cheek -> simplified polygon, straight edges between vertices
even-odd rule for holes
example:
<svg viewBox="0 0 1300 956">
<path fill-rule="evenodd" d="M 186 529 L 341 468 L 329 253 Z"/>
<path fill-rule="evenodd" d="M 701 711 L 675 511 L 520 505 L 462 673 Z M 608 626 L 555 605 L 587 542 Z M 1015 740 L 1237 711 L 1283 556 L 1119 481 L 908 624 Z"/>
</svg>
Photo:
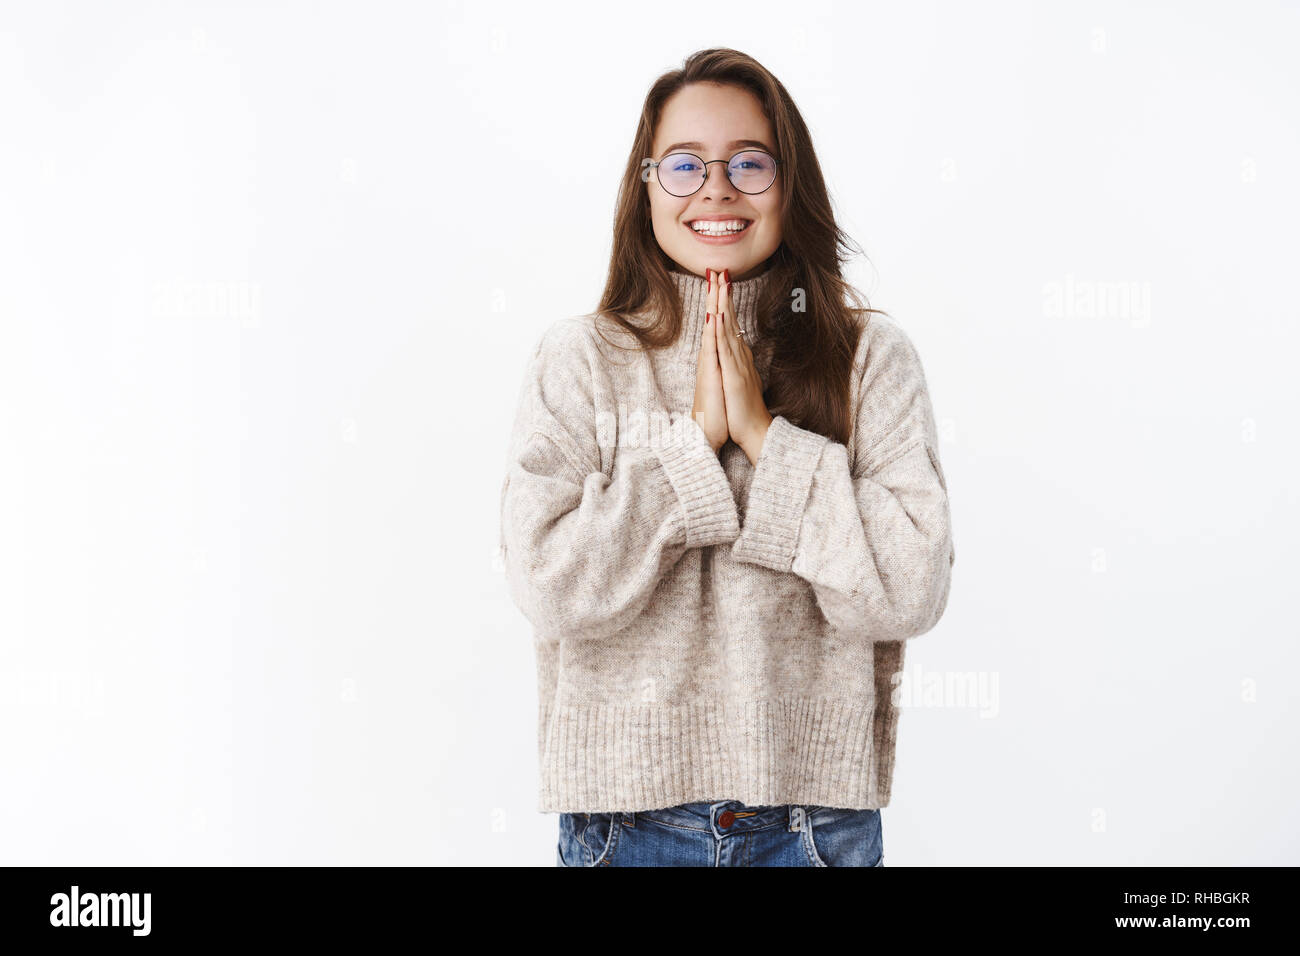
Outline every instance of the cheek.
<svg viewBox="0 0 1300 956">
<path fill-rule="evenodd" d="M 661 207 L 657 210 L 652 210 L 652 220 L 655 232 L 659 238 L 667 242 L 674 242 L 682 237 L 683 227 L 679 220 L 684 211 L 679 209 Z"/>
<path fill-rule="evenodd" d="M 780 195 L 769 197 L 766 193 L 757 198 L 765 201 L 754 204 L 761 217 L 761 227 L 764 235 L 772 235 L 781 233 L 780 216 Z"/>
<path fill-rule="evenodd" d="M 657 229 L 667 229 L 673 225 L 676 214 L 675 210 L 671 204 L 665 201 L 663 197 L 651 194 L 650 201 L 652 222 Z"/>
<path fill-rule="evenodd" d="M 777 213 L 774 211 L 769 214 L 765 214 L 762 224 L 761 237 L 766 244 L 778 245 L 782 237 L 782 230 Z"/>
</svg>

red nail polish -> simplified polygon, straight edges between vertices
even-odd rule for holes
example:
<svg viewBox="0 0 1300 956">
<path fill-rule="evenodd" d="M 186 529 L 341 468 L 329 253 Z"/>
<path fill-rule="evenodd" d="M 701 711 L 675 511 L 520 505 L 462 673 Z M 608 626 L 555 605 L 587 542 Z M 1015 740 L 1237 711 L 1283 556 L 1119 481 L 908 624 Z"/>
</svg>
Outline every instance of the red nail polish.
<svg viewBox="0 0 1300 956">
<path fill-rule="evenodd" d="M 724 269 L 722 274 L 723 276 L 723 280 L 729 284 L 730 282 L 729 273 L 729 269 Z"/>
<path fill-rule="evenodd" d="M 710 313 L 706 313 L 706 323 L 707 325 L 710 321 L 711 315 Z"/>
</svg>

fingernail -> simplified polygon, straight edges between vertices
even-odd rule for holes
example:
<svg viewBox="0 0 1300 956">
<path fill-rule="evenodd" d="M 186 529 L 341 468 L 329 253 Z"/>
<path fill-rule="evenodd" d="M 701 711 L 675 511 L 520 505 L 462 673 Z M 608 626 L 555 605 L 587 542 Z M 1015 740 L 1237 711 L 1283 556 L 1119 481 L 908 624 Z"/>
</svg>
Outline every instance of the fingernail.
<svg viewBox="0 0 1300 956">
<path fill-rule="evenodd" d="M 729 269 L 724 269 L 722 274 L 723 276 L 723 281 L 729 284 L 730 283 L 729 274 Z"/>
<path fill-rule="evenodd" d="M 708 278 L 708 286 L 710 291 L 712 291 L 713 283 L 713 270 L 705 270 Z"/>
<path fill-rule="evenodd" d="M 707 325 L 710 321 L 711 315 L 710 313 L 706 313 L 706 323 Z"/>
</svg>

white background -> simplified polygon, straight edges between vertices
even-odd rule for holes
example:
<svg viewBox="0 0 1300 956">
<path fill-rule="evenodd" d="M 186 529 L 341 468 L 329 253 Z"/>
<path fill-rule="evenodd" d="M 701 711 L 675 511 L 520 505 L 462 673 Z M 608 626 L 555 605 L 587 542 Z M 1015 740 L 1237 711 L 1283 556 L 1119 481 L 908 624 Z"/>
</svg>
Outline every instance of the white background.
<svg viewBox="0 0 1300 956">
<path fill-rule="evenodd" d="M 756 56 L 786 84 L 810 125 L 842 224 L 867 252 L 850 277 L 909 331 L 926 365 L 951 496 L 957 564 L 946 617 L 908 648 L 909 671 L 996 679 L 996 707 L 916 706 L 902 714 L 892 803 L 882 812 L 887 864 L 1297 864 L 1296 404 L 1300 13 L 1294 4 L 752 3 L 663 18 L 648 4 L 117 3 L 6 3 L 0 12 L 0 436 L 0 864 L 554 864 L 556 816 L 536 813 L 536 691 L 530 626 L 508 598 L 495 549 L 505 441 L 526 353 L 553 320 L 594 309 L 607 267 L 615 192 L 647 87 L 697 48 L 729 45 Z M 1053 308 L 1051 291 L 1123 283 L 1149 297 L 1146 314 Z"/>
</svg>

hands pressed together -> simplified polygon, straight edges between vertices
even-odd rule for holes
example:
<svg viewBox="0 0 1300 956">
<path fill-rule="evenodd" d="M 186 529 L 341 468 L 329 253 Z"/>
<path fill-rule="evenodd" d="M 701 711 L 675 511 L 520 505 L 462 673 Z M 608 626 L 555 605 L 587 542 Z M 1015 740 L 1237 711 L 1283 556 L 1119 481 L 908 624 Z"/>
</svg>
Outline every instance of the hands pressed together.
<svg viewBox="0 0 1300 956">
<path fill-rule="evenodd" d="M 692 416 L 702 428 L 716 453 L 729 438 L 742 448 L 752 464 L 756 465 L 768 427 L 772 420 L 762 396 L 763 386 L 755 367 L 750 346 L 743 336 L 739 336 L 731 299 L 728 270 L 719 273 L 707 269 L 709 283 L 706 323 L 698 358 L 697 384 Z"/>
</svg>

